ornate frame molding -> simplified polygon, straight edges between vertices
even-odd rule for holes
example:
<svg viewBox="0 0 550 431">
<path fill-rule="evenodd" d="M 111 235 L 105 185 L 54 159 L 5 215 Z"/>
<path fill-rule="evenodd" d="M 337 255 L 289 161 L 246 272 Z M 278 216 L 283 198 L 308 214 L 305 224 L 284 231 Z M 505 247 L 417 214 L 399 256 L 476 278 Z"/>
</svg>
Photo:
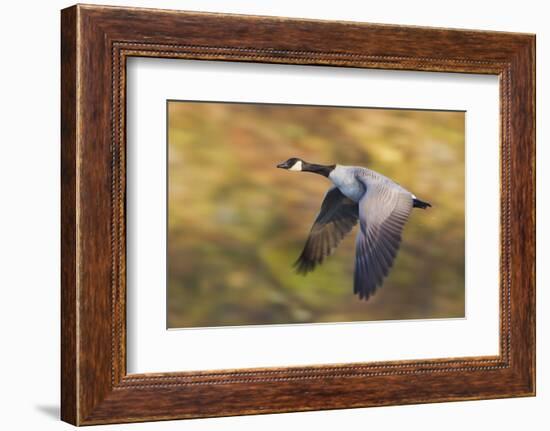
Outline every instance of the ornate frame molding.
<svg viewBox="0 0 550 431">
<path fill-rule="evenodd" d="M 535 374 L 534 299 L 535 207 L 534 170 L 534 36 L 518 34 L 240 16 L 78 5 L 62 11 L 62 416 L 64 420 L 74 424 L 89 424 L 382 405 L 533 395 Z M 501 120 L 501 211 L 500 352 L 498 356 L 237 370 L 126 375 L 125 198 L 126 58 L 133 56 L 233 61 L 492 74 L 500 76 Z M 310 34 L 317 34 L 317 41 L 307 41 Z"/>
</svg>

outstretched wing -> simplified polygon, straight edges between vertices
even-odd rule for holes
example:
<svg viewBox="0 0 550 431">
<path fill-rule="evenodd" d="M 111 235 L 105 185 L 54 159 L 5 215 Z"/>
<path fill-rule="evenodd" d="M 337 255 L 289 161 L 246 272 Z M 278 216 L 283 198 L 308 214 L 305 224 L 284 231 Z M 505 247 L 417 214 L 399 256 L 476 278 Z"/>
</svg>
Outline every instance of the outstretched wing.
<svg viewBox="0 0 550 431">
<path fill-rule="evenodd" d="M 381 182 L 367 185 L 366 191 L 359 203 L 359 212 L 360 228 L 356 241 L 356 257 L 354 279 L 354 293 L 358 294 L 361 299 L 368 299 L 382 283 L 393 263 L 400 245 L 402 230 L 409 216 L 413 206 L 413 199 L 411 194 L 402 188 L 390 182 Z"/>
<path fill-rule="evenodd" d="M 338 188 L 332 187 L 326 194 L 322 203 L 320 211 L 312 227 L 302 252 L 294 265 L 298 273 L 306 273 L 313 270 L 317 264 L 321 264 L 326 256 L 331 254 L 346 234 L 350 232 L 357 222 L 358 218 L 358 204 L 342 194 Z"/>
</svg>

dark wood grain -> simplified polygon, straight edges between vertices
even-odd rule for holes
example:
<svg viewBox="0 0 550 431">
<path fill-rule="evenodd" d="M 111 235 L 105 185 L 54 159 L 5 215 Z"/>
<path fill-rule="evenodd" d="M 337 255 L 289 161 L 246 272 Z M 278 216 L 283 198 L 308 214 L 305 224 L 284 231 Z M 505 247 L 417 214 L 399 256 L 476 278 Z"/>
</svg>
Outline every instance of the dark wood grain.
<svg viewBox="0 0 550 431">
<path fill-rule="evenodd" d="M 62 11 L 62 413 L 62 419 L 77 425 L 196 417 L 328 409 L 533 395 L 535 390 L 535 235 L 534 56 L 535 39 L 533 35 L 320 21 L 93 6 L 75 6 Z M 126 273 L 125 246 L 125 150 L 126 58 L 137 56 L 411 70 L 496 74 L 500 77 L 501 133 L 501 210 L 500 355 L 493 357 L 444 358 L 431 360 L 257 369 L 126 375 L 125 322 Z"/>
<path fill-rule="evenodd" d="M 78 423 L 77 406 L 77 339 L 76 254 L 76 214 L 77 210 L 76 195 L 76 94 L 77 81 L 76 64 L 77 60 L 76 43 L 76 8 L 67 9 L 62 15 L 61 26 L 61 253 L 62 257 L 61 276 L 61 312 L 62 316 L 61 325 L 61 418 L 71 423 Z"/>
</svg>

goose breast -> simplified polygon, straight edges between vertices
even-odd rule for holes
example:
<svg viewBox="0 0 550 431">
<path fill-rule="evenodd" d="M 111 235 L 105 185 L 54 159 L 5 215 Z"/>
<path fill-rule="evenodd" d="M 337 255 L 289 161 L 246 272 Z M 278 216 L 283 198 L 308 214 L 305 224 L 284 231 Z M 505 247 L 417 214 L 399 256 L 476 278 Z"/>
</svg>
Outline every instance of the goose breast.
<svg viewBox="0 0 550 431">
<path fill-rule="evenodd" d="M 364 168 L 349 166 L 343 166 L 337 165 L 329 175 L 329 178 L 338 189 L 348 198 L 355 202 L 359 202 L 363 195 L 364 195 L 365 189 L 364 183 L 358 180 L 357 176 L 359 169 L 364 169 Z"/>
</svg>

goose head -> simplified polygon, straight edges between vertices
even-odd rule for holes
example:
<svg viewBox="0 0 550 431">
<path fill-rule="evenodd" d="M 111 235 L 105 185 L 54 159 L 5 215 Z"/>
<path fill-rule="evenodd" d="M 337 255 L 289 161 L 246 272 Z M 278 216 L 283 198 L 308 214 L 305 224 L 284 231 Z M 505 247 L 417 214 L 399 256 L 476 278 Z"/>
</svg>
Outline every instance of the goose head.
<svg viewBox="0 0 550 431">
<path fill-rule="evenodd" d="M 302 171 L 304 166 L 304 163 L 308 164 L 302 160 L 298 158 L 292 157 L 294 158 L 290 158 L 286 161 L 278 164 L 276 168 L 286 169 L 292 171 Z"/>
<path fill-rule="evenodd" d="M 278 168 L 284 169 L 292 171 L 299 171 L 310 172 L 318 174 L 323 176 L 328 177 L 330 173 L 335 167 L 337 165 L 321 165 L 307 162 L 299 158 L 293 157 L 277 165 L 277 169 Z"/>
</svg>

